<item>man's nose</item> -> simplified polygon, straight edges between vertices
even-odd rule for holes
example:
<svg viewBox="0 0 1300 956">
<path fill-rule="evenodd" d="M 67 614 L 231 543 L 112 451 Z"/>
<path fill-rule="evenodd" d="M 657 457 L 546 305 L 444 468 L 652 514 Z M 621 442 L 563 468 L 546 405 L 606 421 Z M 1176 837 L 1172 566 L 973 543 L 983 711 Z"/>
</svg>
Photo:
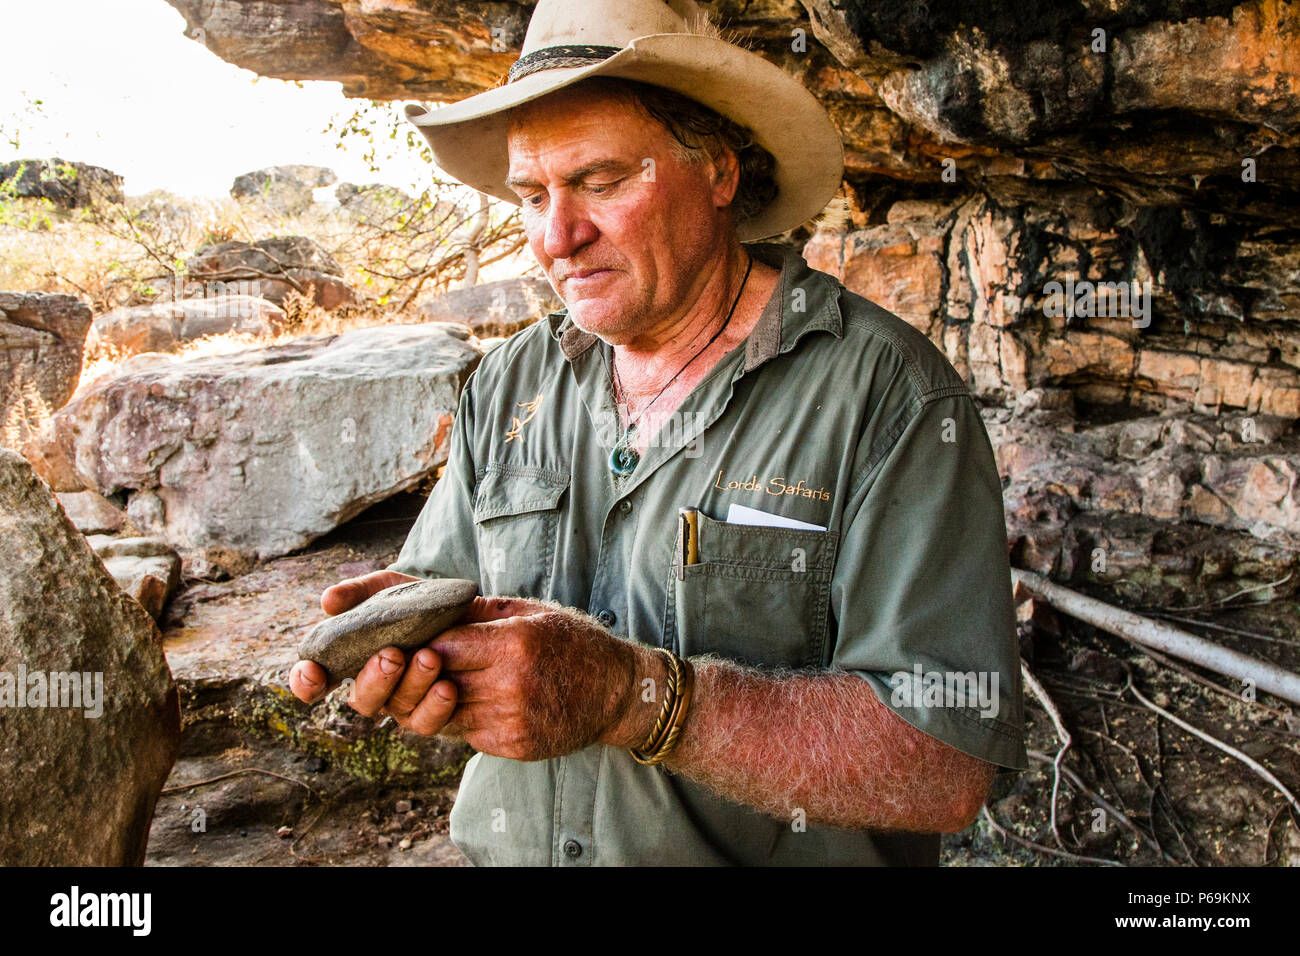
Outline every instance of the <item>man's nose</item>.
<svg viewBox="0 0 1300 956">
<path fill-rule="evenodd" d="M 549 209 L 544 238 L 544 251 L 550 259 L 564 259 L 572 257 L 577 251 L 597 237 L 599 231 L 586 215 L 581 205 L 566 198 L 558 198 L 553 200 Z"/>
</svg>

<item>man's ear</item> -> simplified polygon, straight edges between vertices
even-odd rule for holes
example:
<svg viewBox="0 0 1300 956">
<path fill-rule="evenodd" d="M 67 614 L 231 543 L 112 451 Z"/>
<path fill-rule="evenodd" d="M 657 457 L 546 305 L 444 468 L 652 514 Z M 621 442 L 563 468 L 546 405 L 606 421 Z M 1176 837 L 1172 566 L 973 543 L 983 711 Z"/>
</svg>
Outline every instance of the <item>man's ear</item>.
<svg viewBox="0 0 1300 956">
<path fill-rule="evenodd" d="M 734 200 L 739 184 L 739 162 L 736 153 L 728 148 L 723 148 L 711 161 L 710 172 L 714 201 L 719 208 L 729 205 Z"/>
</svg>

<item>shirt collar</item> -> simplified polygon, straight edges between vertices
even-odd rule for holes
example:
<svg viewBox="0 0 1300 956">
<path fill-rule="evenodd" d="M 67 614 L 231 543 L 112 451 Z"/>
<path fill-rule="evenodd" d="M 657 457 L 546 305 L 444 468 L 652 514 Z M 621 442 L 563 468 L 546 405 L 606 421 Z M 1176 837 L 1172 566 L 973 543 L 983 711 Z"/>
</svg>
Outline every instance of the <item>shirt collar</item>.
<svg viewBox="0 0 1300 956">
<path fill-rule="evenodd" d="M 812 269 L 797 251 L 775 244 L 750 244 L 745 248 L 758 261 L 780 269 L 780 277 L 772 297 L 746 341 L 745 372 L 751 371 L 778 355 L 790 351 L 804 335 L 811 331 L 824 330 L 842 338 L 843 322 L 839 304 L 840 285 L 831 276 Z M 575 326 L 565 309 L 550 313 L 546 318 L 550 334 L 558 340 L 564 355 L 571 362 L 600 340 L 597 336 Z"/>
</svg>

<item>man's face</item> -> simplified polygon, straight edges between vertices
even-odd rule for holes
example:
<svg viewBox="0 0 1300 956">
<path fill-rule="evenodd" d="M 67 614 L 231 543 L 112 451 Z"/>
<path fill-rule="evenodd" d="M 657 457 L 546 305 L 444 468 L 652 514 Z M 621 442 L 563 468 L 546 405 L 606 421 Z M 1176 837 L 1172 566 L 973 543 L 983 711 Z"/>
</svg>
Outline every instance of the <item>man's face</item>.
<svg viewBox="0 0 1300 956">
<path fill-rule="evenodd" d="M 685 163 L 676 157 L 671 134 L 635 106 L 616 97 L 572 87 L 515 110 L 508 137 L 509 185 L 521 197 L 523 222 L 530 249 L 567 306 L 576 325 L 617 345 L 633 342 L 672 320 L 698 295 L 709 263 L 726 247 L 729 216 L 724 210 L 735 191 L 735 162 L 729 153 L 716 162 Z"/>
</svg>

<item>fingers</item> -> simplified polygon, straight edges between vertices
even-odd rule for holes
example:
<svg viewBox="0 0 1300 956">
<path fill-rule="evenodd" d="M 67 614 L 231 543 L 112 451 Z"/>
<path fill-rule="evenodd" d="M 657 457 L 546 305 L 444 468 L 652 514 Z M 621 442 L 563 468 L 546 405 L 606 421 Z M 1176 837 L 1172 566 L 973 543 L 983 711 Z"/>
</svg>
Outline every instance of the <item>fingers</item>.
<svg viewBox="0 0 1300 956">
<path fill-rule="evenodd" d="M 438 655 L 427 647 L 418 651 L 408 666 L 401 652 L 395 648 L 386 648 L 370 659 L 355 680 L 349 696 L 349 705 L 360 714 L 371 718 L 383 711 L 393 716 L 399 725 L 424 735 L 433 735 L 440 731 L 455 710 L 458 698 L 456 685 L 448 679 L 437 680 L 441 665 Z M 291 691 L 300 699 L 312 704 L 328 691 L 326 671 L 313 661 L 300 661 L 291 670 L 289 678 Z"/>
<path fill-rule="evenodd" d="M 350 693 L 348 703 L 357 712 L 369 717 L 374 717 L 392 695 L 402 676 L 405 665 L 405 657 L 398 648 L 390 647 L 382 650 L 370 659 L 357 676 Z"/>
<path fill-rule="evenodd" d="M 438 655 L 429 648 L 421 648 L 413 657 L 396 689 L 383 708 L 400 726 L 426 736 L 439 733 L 455 709 L 458 697 L 456 685 L 450 680 L 437 680 L 441 665 Z"/>
<path fill-rule="evenodd" d="M 423 700 L 438 678 L 441 666 L 440 659 L 434 651 L 427 647 L 421 649 L 414 654 L 395 691 L 384 706 L 384 710 L 400 722 L 408 718 Z"/>
<path fill-rule="evenodd" d="M 457 700 L 457 687 L 452 681 L 444 679 L 436 682 L 404 722 L 399 719 L 399 723 L 413 731 L 427 736 L 435 734 L 442 730 L 455 709 Z"/>
<path fill-rule="evenodd" d="M 454 722 L 448 722 L 444 734 L 453 734 L 478 750 L 504 756 L 498 749 L 498 730 L 490 708 L 483 704 L 469 704 L 461 703 L 454 716 Z"/>
<path fill-rule="evenodd" d="M 419 579 L 397 572 L 384 570 L 370 573 L 359 577 L 347 579 L 326 589 L 321 596 L 321 607 L 328 615 L 336 615 L 352 608 L 380 591 L 404 582 Z"/>
<path fill-rule="evenodd" d="M 302 660 L 295 664 L 289 673 L 289 686 L 294 695 L 306 703 L 314 703 L 325 695 L 328 689 L 326 672 L 319 664 L 313 661 Z"/>
</svg>

